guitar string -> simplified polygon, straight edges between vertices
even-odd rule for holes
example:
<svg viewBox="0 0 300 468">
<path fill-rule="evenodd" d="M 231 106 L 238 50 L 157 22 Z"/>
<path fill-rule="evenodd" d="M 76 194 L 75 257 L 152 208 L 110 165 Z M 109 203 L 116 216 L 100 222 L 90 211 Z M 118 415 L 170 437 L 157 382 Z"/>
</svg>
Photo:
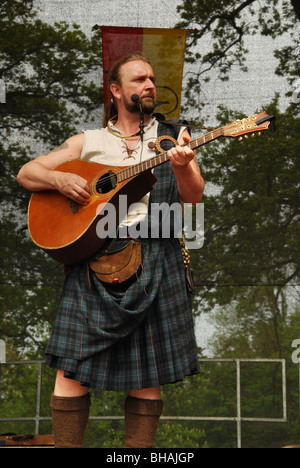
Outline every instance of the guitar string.
<svg viewBox="0 0 300 468">
<path fill-rule="evenodd" d="M 217 136 L 222 136 L 224 127 L 220 127 L 212 130 L 204 135 L 181 145 L 181 147 L 188 146 L 190 145 L 190 148 L 196 141 L 197 143 L 198 147 L 202 145 L 198 145 L 198 140 L 203 140 L 203 144 L 207 143 L 212 140 L 215 139 L 215 135 L 217 132 Z M 111 180 L 111 175 L 107 175 L 109 176 L 102 178 L 98 181 L 96 185 L 96 189 L 101 188 L 101 184 L 102 185 L 104 186 L 107 182 Z M 129 170 L 134 168 L 135 167 L 140 165 L 144 163 L 139 163 L 136 165 L 129 166 L 116 173 L 117 178 L 118 180 L 118 175 L 124 173 Z M 164 158 L 167 152 L 166 150 L 165 152 L 158 155 L 156 155 Z M 210 136 L 208 135 L 212 135 L 212 136 L 211 140 L 205 141 L 207 136 Z M 130 176 L 126 178 L 129 178 L 133 176 Z"/>
<path fill-rule="evenodd" d="M 102 184 L 103 186 L 109 181 L 111 181 L 112 175 L 112 174 L 110 174 L 108 176 L 100 178 L 96 184 L 96 189 L 100 188 Z M 141 161 L 140 163 L 131 165 L 132 166 L 127 166 L 123 169 L 116 173 L 112 173 L 117 176 L 117 180 L 118 179 L 118 175 L 122 173 L 123 172 L 125 173 L 126 171 L 132 168 L 140 165 L 149 160 L 144 160 L 146 161 Z M 144 139 L 144 142 L 155 139 L 153 137 L 149 137 L 151 138 Z M 154 156 L 153 160 L 155 158 Z"/>
<path fill-rule="evenodd" d="M 125 175 L 128 170 L 132 172 L 133 168 L 135 167 L 143 165 L 142 164 L 147 162 L 148 160 L 145 161 L 137 164 L 136 165 L 128 166 L 125 168 L 116 173 L 113 173 L 113 175 L 117 177 L 117 181 L 118 180 L 120 175 Z M 205 143 L 205 136 L 211 134 L 214 136 L 215 133 L 221 130 L 222 129 L 218 128 L 200 137 L 185 143 L 181 145 L 181 147 L 188 146 L 193 144 L 199 140 L 203 139 Z M 105 186 L 107 182 L 111 181 L 112 177 L 112 174 L 111 174 L 98 180 L 96 184 L 96 190 L 100 189 Z M 159 154 L 153 158 L 153 159 L 161 157 L 161 158 L 166 156 L 167 152 L 167 151 L 164 152 Z M 134 174 L 127 177 L 124 179 L 129 178 L 133 176 Z"/>
<path fill-rule="evenodd" d="M 146 160 L 142 162 L 134 165 L 128 166 L 126 168 L 122 169 L 116 173 L 113 173 L 99 179 L 96 184 L 96 190 L 101 189 L 101 187 L 104 187 L 107 182 L 111 181 L 113 176 L 117 176 L 116 177 L 119 181 L 121 176 L 125 176 L 125 178 L 121 180 L 125 180 L 134 176 L 134 168 L 141 166 L 145 163 L 149 162 L 149 160 Z M 165 152 L 158 155 L 153 158 L 153 159 L 161 157 L 161 158 L 166 156 L 167 151 L 165 151 Z M 126 171 L 130 171 L 128 172 L 133 174 L 132 175 L 126 176 Z"/>
<path fill-rule="evenodd" d="M 181 145 L 181 147 L 188 146 L 193 149 L 211 141 L 218 137 L 224 136 L 224 127 L 220 127 L 213 130 L 209 132 L 202 136 L 187 142 Z M 140 166 L 150 160 L 146 160 L 135 165 L 128 166 L 115 174 L 118 181 L 118 175 L 126 174 L 126 171 L 130 170 L 132 171 L 134 167 Z M 103 183 L 103 187 L 107 181 L 111 180 L 111 175 L 106 177 L 99 180 L 96 184 L 97 190 Z M 166 157 L 167 151 L 159 154 L 152 159 Z M 249 133 L 258 129 L 252 128 L 248 130 Z M 203 144 L 198 144 L 199 140 L 203 140 Z M 210 141 L 205 139 L 210 136 L 211 136 Z M 127 178 L 133 177 L 133 174 L 128 177 L 124 177 Z M 192 146 L 195 144 L 196 142 L 196 146 Z"/>
</svg>

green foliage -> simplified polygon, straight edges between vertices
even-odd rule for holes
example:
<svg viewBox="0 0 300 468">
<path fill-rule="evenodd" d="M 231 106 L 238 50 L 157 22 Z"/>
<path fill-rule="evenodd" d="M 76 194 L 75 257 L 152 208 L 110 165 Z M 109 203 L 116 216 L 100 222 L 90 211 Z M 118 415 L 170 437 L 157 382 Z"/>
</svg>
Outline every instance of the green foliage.
<svg viewBox="0 0 300 468">
<path fill-rule="evenodd" d="M 223 305 L 230 302 L 237 295 L 244 294 L 248 286 L 268 285 L 281 286 L 298 283 L 299 275 L 299 190 L 295 181 L 300 172 L 298 155 L 300 150 L 299 143 L 300 118 L 291 114 L 292 108 L 281 114 L 275 103 L 266 108 L 267 113 L 276 115 L 276 130 L 270 129 L 259 138 L 250 138 L 240 143 L 235 139 L 207 146 L 201 151 L 201 165 L 204 178 L 215 186 L 215 192 L 204 197 L 205 211 L 205 245 L 200 251 L 191 251 L 193 268 L 202 298 L 204 290 L 209 307 L 217 303 Z M 221 125 L 228 115 L 221 115 Z"/>
<path fill-rule="evenodd" d="M 186 101 L 185 111 L 194 106 L 200 113 L 205 105 L 205 97 L 202 91 L 203 83 L 209 80 L 213 70 L 218 70 L 218 79 L 226 81 L 230 78 L 230 72 L 234 69 L 239 69 L 246 72 L 245 59 L 251 46 L 251 36 L 260 34 L 274 39 L 286 33 L 291 36 L 291 46 L 285 47 L 275 51 L 275 56 L 281 61 L 276 71 L 278 75 L 286 76 L 284 69 L 288 69 L 291 73 L 287 78 L 292 84 L 299 74 L 299 34 L 294 24 L 298 21 L 291 0 L 265 0 L 261 2 L 257 0 L 206 1 L 192 0 L 185 0 L 177 7 L 182 19 L 176 26 L 180 28 L 188 28 L 190 31 L 187 42 L 186 60 L 189 64 L 188 82 L 184 94 Z"/>
<path fill-rule="evenodd" d="M 6 83 L 6 106 L 0 106 L 1 120 L 1 128 L 8 136 L 13 134 L 13 130 L 21 130 L 21 134 L 26 131 L 26 138 L 31 137 L 44 142 L 48 145 L 56 145 L 76 130 L 75 125 L 79 123 L 78 117 L 87 117 L 95 109 L 99 108 L 102 97 L 102 90 L 87 78 L 93 71 L 97 71 L 100 79 L 101 62 L 99 51 L 99 33 L 94 35 L 92 39 L 88 39 L 80 30 L 78 25 L 74 24 L 71 30 L 66 22 L 55 23 L 53 27 L 36 18 L 36 12 L 32 10 L 23 12 L 22 17 L 19 12 L 22 7 L 21 2 L 14 0 L 5 0 L 1 5 L 0 35 L 1 51 L 1 62 L 0 75 Z"/>
<path fill-rule="evenodd" d="M 102 88 L 91 80 L 96 76 L 100 84 L 101 68 L 100 43 L 99 31 L 95 32 L 90 39 L 85 36 L 76 24 L 71 27 L 64 22 L 56 23 L 52 26 L 39 20 L 32 1 L 4 0 L 0 7 L 0 76 L 6 83 L 6 103 L 0 105 L 1 152 L 0 193 L 1 212 L 0 295 L 0 336 L 7 341 L 8 353 L 12 352 L 11 344 L 20 353 L 26 352 L 27 356 L 43 356 L 43 351 L 50 327 L 53 322 L 63 280 L 62 267 L 56 264 L 34 246 L 25 230 L 19 231 L 26 223 L 26 214 L 30 193 L 18 186 L 16 176 L 20 167 L 34 157 L 52 149 L 74 133 L 81 132 L 77 128 L 81 119 L 86 119 L 90 122 L 96 117 L 95 109 L 99 109 L 102 99 Z"/>
</svg>

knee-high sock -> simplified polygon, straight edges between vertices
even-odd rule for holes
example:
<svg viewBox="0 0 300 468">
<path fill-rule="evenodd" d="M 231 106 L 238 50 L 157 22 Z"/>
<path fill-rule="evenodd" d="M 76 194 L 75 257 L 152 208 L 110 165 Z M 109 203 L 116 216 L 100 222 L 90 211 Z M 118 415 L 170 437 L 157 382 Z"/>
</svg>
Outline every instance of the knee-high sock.
<svg viewBox="0 0 300 468">
<path fill-rule="evenodd" d="M 51 399 L 54 444 L 56 448 L 81 448 L 83 439 L 89 416 L 90 400 L 90 396 L 89 393 L 78 397 L 62 397 L 52 394 Z"/>
<path fill-rule="evenodd" d="M 142 399 L 128 396 L 125 401 L 125 448 L 149 448 L 153 447 L 154 440 L 158 424 L 163 408 L 163 404 L 162 400 L 156 400 Z"/>
</svg>

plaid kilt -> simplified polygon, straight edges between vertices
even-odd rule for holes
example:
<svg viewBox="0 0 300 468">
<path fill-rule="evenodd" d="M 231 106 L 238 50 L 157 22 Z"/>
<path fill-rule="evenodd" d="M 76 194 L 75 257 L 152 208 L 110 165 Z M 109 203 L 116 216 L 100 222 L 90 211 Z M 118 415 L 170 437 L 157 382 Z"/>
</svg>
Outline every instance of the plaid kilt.
<svg viewBox="0 0 300 468">
<path fill-rule="evenodd" d="M 143 269 L 138 279 L 123 292 L 118 289 L 107 290 L 92 272 L 92 288 L 88 289 L 86 285 L 86 265 L 74 265 L 67 276 L 52 333 L 46 351 L 46 361 L 49 366 L 63 370 L 65 377 L 73 379 L 88 387 L 106 390 L 124 391 L 154 387 L 179 381 L 185 377 L 199 372 L 191 302 L 190 296 L 186 286 L 185 271 L 178 239 L 174 238 L 166 239 L 141 239 L 143 246 Z M 169 164 L 165 164 L 154 169 L 158 180 L 151 192 L 148 217 L 149 223 L 157 221 L 151 211 L 151 203 L 166 203 L 170 205 L 175 202 L 179 202 L 176 179 Z M 160 124 L 159 134 L 173 134 L 173 127 Z"/>
<path fill-rule="evenodd" d="M 66 279 L 64 289 L 53 331 L 46 352 L 46 361 L 49 366 L 63 370 L 65 377 L 80 381 L 82 385 L 98 389 L 119 391 L 154 387 L 182 380 L 184 377 L 198 372 L 197 350 L 194 333 L 191 300 L 186 287 L 181 251 L 177 246 L 178 240 L 143 241 L 144 257 L 144 267 L 139 279 L 124 292 L 109 293 L 97 278 L 93 277 L 93 288 L 89 291 L 85 284 L 85 266 L 74 266 Z"/>
</svg>

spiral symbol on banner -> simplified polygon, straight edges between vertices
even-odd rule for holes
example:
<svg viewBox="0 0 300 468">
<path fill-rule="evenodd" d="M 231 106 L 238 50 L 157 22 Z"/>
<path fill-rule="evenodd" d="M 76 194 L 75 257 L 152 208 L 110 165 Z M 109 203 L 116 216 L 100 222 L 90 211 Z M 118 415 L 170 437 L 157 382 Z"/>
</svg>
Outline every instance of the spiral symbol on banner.
<svg viewBox="0 0 300 468">
<path fill-rule="evenodd" d="M 172 113 L 178 109 L 179 103 L 179 99 L 175 91 L 171 88 L 167 86 L 156 86 L 157 90 L 157 99 L 156 108 L 159 107 L 163 107 L 159 109 L 159 110 L 162 114 L 167 115 Z"/>
</svg>

